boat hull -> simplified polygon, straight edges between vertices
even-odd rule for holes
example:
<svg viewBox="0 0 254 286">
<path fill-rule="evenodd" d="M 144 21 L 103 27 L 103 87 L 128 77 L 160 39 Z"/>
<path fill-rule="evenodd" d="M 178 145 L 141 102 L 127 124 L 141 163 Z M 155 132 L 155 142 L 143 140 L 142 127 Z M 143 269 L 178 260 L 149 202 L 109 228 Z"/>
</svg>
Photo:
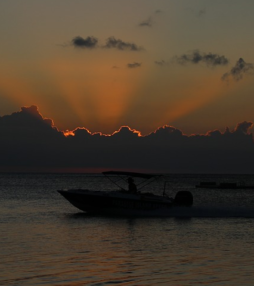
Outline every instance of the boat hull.
<svg viewBox="0 0 254 286">
<path fill-rule="evenodd" d="M 83 190 L 68 190 L 70 191 L 59 190 L 58 192 L 74 206 L 79 209 L 85 212 L 92 214 L 96 214 L 120 216 L 169 216 L 172 209 L 173 205 L 172 199 L 164 197 L 153 195 L 134 194 L 117 192 L 106 192 Z"/>
</svg>

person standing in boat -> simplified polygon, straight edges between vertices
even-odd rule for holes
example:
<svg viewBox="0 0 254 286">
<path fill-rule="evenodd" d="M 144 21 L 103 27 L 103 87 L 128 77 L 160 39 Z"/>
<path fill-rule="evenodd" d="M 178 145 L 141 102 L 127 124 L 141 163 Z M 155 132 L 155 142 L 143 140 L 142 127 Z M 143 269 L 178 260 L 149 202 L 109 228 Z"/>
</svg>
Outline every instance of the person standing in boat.
<svg viewBox="0 0 254 286">
<path fill-rule="evenodd" d="M 129 192 L 133 193 L 137 193 L 137 188 L 135 183 L 134 182 L 133 178 L 131 177 L 129 177 L 128 180 L 128 184 Z"/>
</svg>

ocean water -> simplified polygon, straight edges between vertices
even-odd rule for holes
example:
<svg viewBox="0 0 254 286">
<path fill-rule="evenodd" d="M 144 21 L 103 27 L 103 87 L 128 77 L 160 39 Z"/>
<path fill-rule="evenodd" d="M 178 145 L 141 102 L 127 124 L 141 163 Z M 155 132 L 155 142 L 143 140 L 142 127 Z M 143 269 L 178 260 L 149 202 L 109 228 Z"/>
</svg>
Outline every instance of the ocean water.
<svg viewBox="0 0 254 286">
<path fill-rule="evenodd" d="M 194 205 L 184 215 L 176 214 L 172 217 L 164 218 L 117 218 L 86 215 L 68 203 L 56 190 L 70 188 L 85 188 L 111 190 L 113 185 L 101 175 L 69 174 L 0 174 L 0 285 L 11 285 L 15 286 L 40 285 L 76 286 L 85 285 L 218 285 L 254 285 L 254 190 L 240 190 L 198 189 L 194 186 L 201 181 L 234 182 L 243 181 L 247 184 L 254 185 L 254 175 L 171 175 L 167 177 L 167 193 L 173 196 L 178 190 L 187 189 L 193 193 Z M 163 183 L 159 181 L 152 185 L 143 190 L 157 193 L 162 193 Z"/>
</svg>

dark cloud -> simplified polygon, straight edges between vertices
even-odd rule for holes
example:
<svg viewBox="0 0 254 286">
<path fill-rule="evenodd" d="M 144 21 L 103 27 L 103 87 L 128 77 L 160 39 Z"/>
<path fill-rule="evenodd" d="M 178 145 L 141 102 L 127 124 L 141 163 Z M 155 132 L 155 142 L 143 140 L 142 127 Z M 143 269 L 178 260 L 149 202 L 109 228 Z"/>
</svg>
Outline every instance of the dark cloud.
<svg viewBox="0 0 254 286">
<path fill-rule="evenodd" d="M 133 63 L 131 63 L 127 64 L 127 67 L 130 68 L 134 68 L 141 67 L 141 63 L 135 62 Z"/>
<path fill-rule="evenodd" d="M 90 36 L 86 38 L 85 39 L 79 36 L 76 37 L 72 39 L 72 44 L 74 47 L 81 48 L 87 48 L 92 49 L 96 47 L 98 42 L 97 38 L 93 37 L 90 37 Z"/>
<path fill-rule="evenodd" d="M 200 9 L 197 14 L 198 17 L 201 17 L 205 15 L 206 13 L 206 9 Z"/>
<path fill-rule="evenodd" d="M 142 21 L 139 25 L 139 26 L 144 27 L 144 26 L 147 27 L 152 27 L 153 22 L 152 17 L 150 17 L 146 20 Z"/>
<path fill-rule="evenodd" d="M 243 121 L 245 122 L 238 123 L 235 129 L 236 132 L 240 132 L 244 134 L 250 134 L 250 130 L 253 126 L 253 123 L 251 122 Z"/>
<path fill-rule="evenodd" d="M 79 36 L 76 37 L 71 40 L 71 45 L 77 48 L 89 49 L 93 49 L 97 47 L 104 48 L 121 50 L 122 51 L 141 51 L 145 49 L 139 46 L 134 43 L 125 42 L 120 39 L 116 39 L 115 37 L 110 37 L 106 39 L 106 44 L 102 46 L 98 46 L 98 39 L 94 37 L 88 36 L 87 38 L 83 38 Z M 65 45 L 60 45 L 64 47 L 69 46 L 65 44 L 63 44 Z"/>
<path fill-rule="evenodd" d="M 115 49 L 123 51 L 142 51 L 143 49 L 143 48 L 138 46 L 134 43 L 125 42 L 120 39 L 116 39 L 115 37 L 109 37 L 106 41 L 106 45 L 103 47 L 110 49 L 112 48 Z"/>
<path fill-rule="evenodd" d="M 150 16 L 145 20 L 141 21 L 138 26 L 143 27 L 147 27 L 151 28 L 154 24 L 154 18 L 156 18 L 160 13 L 161 15 L 162 11 L 158 9 L 158 10 L 155 11 L 152 16 Z"/>
<path fill-rule="evenodd" d="M 247 63 L 241 58 L 239 58 L 235 65 L 230 71 L 226 73 L 222 76 L 222 80 L 228 80 L 231 78 L 232 78 L 236 81 L 237 81 L 241 80 L 244 76 L 245 75 L 253 75 L 254 73 L 254 65 L 251 63 Z"/>
<path fill-rule="evenodd" d="M 217 54 L 211 53 L 201 53 L 200 51 L 196 50 L 189 54 L 184 54 L 180 56 L 176 56 L 174 60 L 175 61 L 178 63 L 183 65 L 188 63 L 197 64 L 203 63 L 209 66 L 212 66 L 227 65 L 229 61 L 223 54 L 222 56 Z"/>
<path fill-rule="evenodd" d="M 164 60 L 159 60 L 161 61 L 155 61 L 155 65 L 156 64 L 160 66 L 168 66 L 169 64 L 170 63 Z"/>
<path fill-rule="evenodd" d="M 9 132 L 13 132 L 13 136 L 17 133 L 24 134 L 27 132 L 34 131 L 34 127 L 37 126 L 40 133 L 41 132 L 43 131 L 48 132 L 46 131 L 52 132 L 57 130 L 52 120 L 47 118 L 43 118 L 41 114 L 39 112 L 37 106 L 31 105 L 33 106 L 27 107 L 21 107 L 21 111 L 20 112 L 16 112 L 11 115 L 0 117 L 1 128 L 5 127 L 7 129 L 1 129 L 2 133 Z M 12 130 L 8 130 L 10 127 Z"/>
<path fill-rule="evenodd" d="M 187 136 L 180 130 L 174 127 L 166 125 L 143 137 L 138 131 L 126 126 L 121 128 L 110 136 L 99 133 L 91 133 L 87 128 L 78 128 L 72 131 L 70 136 L 66 136 L 55 127 L 52 120 L 43 118 L 35 105 L 30 107 L 24 107 L 18 112 L 0 117 L 0 170 L 46 171 L 55 170 L 69 170 L 77 168 L 124 169 L 140 169 L 158 172 L 205 173 L 254 173 L 254 141 L 249 129 L 253 126 L 253 122 L 240 122 L 232 132 L 227 128 L 224 133 L 218 130 L 211 131 L 204 135 L 197 135 Z"/>
</svg>

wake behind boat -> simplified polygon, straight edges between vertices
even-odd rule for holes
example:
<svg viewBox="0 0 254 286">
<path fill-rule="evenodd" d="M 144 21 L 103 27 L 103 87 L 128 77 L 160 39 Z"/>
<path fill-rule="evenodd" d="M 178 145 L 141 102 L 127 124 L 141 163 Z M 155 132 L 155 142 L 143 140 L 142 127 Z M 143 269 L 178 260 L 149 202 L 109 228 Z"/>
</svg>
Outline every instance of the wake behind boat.
<svg viewBox="0 0 254 286">
<path fill-rule="evenodd" d="M 152 193 L 142 192 L 140 190 L 157 179 L 162 175 L 156 175 L 128 172 L 109 171 L 103 173 L 110 181 L 116 185 L 119 189 L 115 191 L 96 191 L 84 189 L 80 189 L 58 190 L 59 193 L 73 205 L 79 209 L 87 213 L 104 215 L 125 216 L 170 216 L 173 208 L 182 207 L 190 207 L 193 203 L 193 197 L 190 191 L 178 191 L 175 198 L 171 198 L 166 195 L 166 182 L 164 185 L 163 195 L 156 195 Z M 132 177 L 142 179 L 140 183 L 136 186 Z M 119 181 L 126 183 L 128 181 L 128 189 L 122 187 Z"/>
</svg>

